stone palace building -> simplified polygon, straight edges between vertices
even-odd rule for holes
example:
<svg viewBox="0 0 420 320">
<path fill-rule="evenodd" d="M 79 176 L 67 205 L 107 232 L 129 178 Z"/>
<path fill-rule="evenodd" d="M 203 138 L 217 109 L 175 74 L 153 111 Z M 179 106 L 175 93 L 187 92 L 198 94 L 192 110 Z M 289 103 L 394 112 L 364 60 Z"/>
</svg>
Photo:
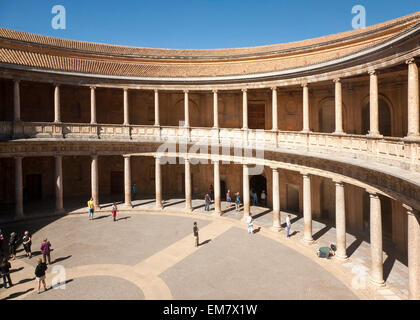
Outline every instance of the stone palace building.
<svg viewBox="0 0 420 320">
<path fill-rule="evenodd" d="M 27 219 L 34 215 L 30 208 L 33 203 L 51 204 L 51 212 L 69 213 L 66 203 L 78 202 L 83 208 L 91 195 L 97 208 L 106 196 L 118 194 L 126 207 L 131 207 L 131 186 L 135 182 L 138 195 L 155 199 L 157 211 L 165 198 L 180 196 L 185 199 L 185 212 L 192 212 L 192 198 L 204 199 L 211 183 L 214 187 L 215 215 L 222 214 L 221 203 L 228 189 L 242 194 L 244 219 L 250 214 L 250 188 L 259 194 L 267 190 L 267 205 L 273 213 L 272 229 L 277 232 L 281 227 L 280 210 L 303 215 L 305 242 L 313 242 L 312 220 L 323 221 L 336 228 L 337 258 L 347 259 L 346 233 L 369 236 L 371 255 L 370 279 L 378 285 L 384 284 L 383 251 L 389 247 L 408 264 L 408 295 L 410 299 L 420 299 L 420 148 L 419 121 L 420 13 L 361 29 L 298 42 L 245 48 L 197 50 L 157 49 L 100 44 L 63 39 L 0 28 L 0 199 L 3 221 Z"/>
</svg>

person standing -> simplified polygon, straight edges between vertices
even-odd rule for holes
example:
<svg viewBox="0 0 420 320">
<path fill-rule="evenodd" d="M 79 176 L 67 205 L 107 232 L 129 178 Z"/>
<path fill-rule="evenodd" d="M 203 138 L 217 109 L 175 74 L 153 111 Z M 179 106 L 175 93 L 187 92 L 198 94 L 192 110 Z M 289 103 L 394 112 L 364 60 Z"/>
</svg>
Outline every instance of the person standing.
<svg viewBox="0 0 420 320">
<path fill-rule="evenodd" d="M 232 202 L 230 190 L 228 190 L 226 194 L 226 202 L 228 203 L 228 207 L 231 207 L 231 202 Z"/>
<path fill-rule="evenodd" d="M 4 288 L 7 288 L 7 282 L 9 283 L 9 287 L 13 286 L 10 275 L 10 271 L 11 265 L 7 258 L 5 257 L 4 257 L 0 266 L 1 276 L 2 274 Z"/>
<path fill-rule="evenodd" d="M 89 220 L 93 220 L 94 214 L 94 205 L 92 196 L 88 202 L 87 201 L 88 206 L 89 216 Z"/>
<path fill-rule="evenodd" d="M 51 264 L 50 256 L 51 248 L 51 243 L 45 238 L 42 243 L 41 246 L 41 252 L 43 256 L 43 260 L 45 264 L 47 263 L 46 261 L 48 257 L 48 264 Z"/>
<path fill-rule="evenodd" d="M 198 237 L 198 232 L 199 230 L 197 226 L 197 222 L 194 222 L 193 232 L 194 234 L 195 242 L 195 246 L 197 247 L 199 246 Z"/>
<path fill-rule="evenodd" d="M 22 241 L 23 246 L 27 256 L 28 256 L 30 260 L 32 256 L 31 249 L 32 242 L 31 240 L 31 236 L 30 236 L 28 231 L 25 231 L 24 234 Z"/>
<path fill-rule="evenodd" d="M 205 197 L 205 211 L 209 211 L 210 209 L 210 207 L 211 199 L 209 194 L 206 194 Z"/>
<path fill-rule="evenodd" d="M 134 201 L 136 198 L 136 192 L 137 190 L 135 182 L 132 187 L 132 197 Z"/>
<path fill-rule="evenodd" d="M 253 220 L 251 216 L 249 216 L 247 217 L 248 229 L 248 234 L 253 234 Z"/>
<path fill-rule="evenodd" d="M 238 191 L 236 194 L 235 204 L 236 210 L 238 213 L 240 210 L 240 203 L 241 205 L 240 195 Z"/>
<path fill-rule="evenodd" d="M 14 232 L 12 232 L 9 239 L 9 251 L 12 259 L 15 260 L 16 258 L 17 239 L 17 234 Z"/>
<path fill-rule="evenodd" d="M 253 199 L 253 204 L 256 205 L 258 204 L 258 198 L 257 193 L 253 191 L 252 195 Z"/>
<path fill-rule="evenodd" d="M 112 208 L 112 213 L 113 221 L 116 221 L 117 207 L 116 203 L 114 201 Z"/>
<path fill-rule="evenodd" d="M 214 189 L 212 184 L 210 184 L 209 190 L 210 200 L 211 202 L 214 198 Z"/>
<path fill-rule="evenodd" d="M 4 247 L 3 249 L 4 243 L 4 236 L 2 232 L 2 230 L 0 230 L 0 249 L 1 255 L 4 255 Z"/>
<path fill-rule="evenodd" d="M 263 190 L 261 194 L 261 199 L 262 205 L 266 206 L 266 200 L 267 196 L 265 190 Z"/>
<path fill-rule="evenodd" d="M 288 239 L 290 236 L 291 223 L 290 219 L 290 215 L 287 215 L 286 220 L 286 224 L 287 226 L 286 233 Z"/>
<path fill-rule="evenodd" d="M 40 289 L 41 283 L 41 281 L 43 285 L 46 292 L 47 291 L 46 280 L 46 275 L 47 265 L 41 261 L 43 260 L 39 258 L 37 261 L 38 264 L 37 265 L 35 269 L 35 273 L 37 284 L 37 290 L 38 294 L 40 293 Z"/>
</svg>

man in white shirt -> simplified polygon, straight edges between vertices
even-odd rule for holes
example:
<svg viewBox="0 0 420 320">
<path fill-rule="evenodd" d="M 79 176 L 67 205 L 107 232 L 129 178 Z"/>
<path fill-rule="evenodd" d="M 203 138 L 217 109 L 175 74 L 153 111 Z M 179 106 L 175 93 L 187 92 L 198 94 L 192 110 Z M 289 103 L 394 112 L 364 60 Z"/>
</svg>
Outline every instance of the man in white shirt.
<svg viewBox="0 0 420 320">
<path fill-rule="evenodd" d="M 287 227 L 287 238 L 291 237 L 290 236 L 291 223 L 290 219 L 290 215 L 287 215 L 286 221 Z"/>
</svg>

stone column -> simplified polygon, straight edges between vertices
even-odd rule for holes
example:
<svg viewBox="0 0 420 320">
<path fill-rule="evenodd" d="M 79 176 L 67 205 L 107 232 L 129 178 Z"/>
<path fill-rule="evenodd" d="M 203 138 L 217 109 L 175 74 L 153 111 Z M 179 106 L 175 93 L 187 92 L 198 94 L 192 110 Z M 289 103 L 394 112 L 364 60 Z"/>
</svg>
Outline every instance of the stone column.
<svg viewBox="0 0 420 320">
<path fill-rule="evenodd" d="M 189 92 L 188 90 L 184 90 L 184 116 L 185 122 L 184 126 L 186 127 L 190 127 L 189 116 Z"/>
<path fill-rule="evenodd" d="M 343 134 L 343 120 L 342 115 L 343 111 L 342 100 L 342 85 L 341 80 L 342 79 L 338 78 L 334 80 L 335 86 L 335 134 Z"/>
<path fill-rule="evenodd" d="M 309 94 L 308 85 L 307 83 L 303 83 L 302 85 L 303 89 L 303 128 L 302 132 L 307 133 L 311 132 L 310 131 L 309 120 Z"/>
<path fill-rule="evenodd" d="M 98 158 L 97 154 L 92 156 L 91 165 L 91 192 L 95 208 L 99 208 L 99 192 L 98 173 Z"/>
<path fill-rule="evenodd" d="M 214 161 L 214 203 L 215 209 L 214 214 L 219 216 L 222 214 L 221 209 L 221 203 L 220 176 L 220 163 L 217 159 L 217 161 Z"/>
<path fill-rule="evenodd" d="M 384 285 L 383 274 L 383 257 L 382 234 L 381 202 L 378 195 L 374 193 L 369 193 L 370 199 L 370 237 L 371 259 L 371 282 L 377 285 Z"/>
<path fill-rule="evenodd" d="M 369 136 L 380 136 L 379 129 L 379 109 L 378 100 L 379 102 L 378 93 L 378 80 L 376 71 L 371 71 L 370 73 L 369 71 L 370 79 L 370 103 L 369 107 L 370 113 L 370 125 Z"/>
<path fill-rule="evenodd" d="M 56 211 L 60 213 L 64 212 L 63 199 L 63 183 L 62 162 L 62 157 L 61 155 L 57 155 L 56 157 L 55 155 L 55 189 L 56 207 Z"/>
<path fill-rule="evenodd" d="M 280 206 L 280 201 L 279 180 L 279 172 L 277 168 L 272 168 L 273 190 L 272 189 L 273 195 L 273 221 L 272 230 L 278 232 L 281 230 Z"/>
<path fill-rule="evenodd" d="M 218 111 L 218 92 L 217 90 L 213 90 L 213 103 L 214 109 L 213 107 L 214 115 L 214 125 L 213 127 L 217 129 L 218 128 L 219 128 Z"/>
<path fill-rule="evenodd" d="M 189 159 L 185 159 L 185 203 L 186 201 L 185 211 L 190 212 L 192 211 L 192 202 L 191 183 L 191 174 L 190 161 Z"/>
<path fill-rule="evenodd" d="M 24 219 L 23 202 L 23 183 L 22 162 L 22 157 L 15 157 L 15 219 Z"/>
<path fill-rule="evenodd" d="M 156 201 L 156 207 L 159 209 L 163 209 L 162 198 L 162 185 L 161 166 L 160 159 L 159 157 L 155 157 L 155 173 Z"/>
<path fill-rule="evenodd" d="M 250 210 L 250 196 L 249 175 L 249 167 L 247 164 L 243 164 L 243 206 L 244 204 L 243 211 L 243 216 L 242 220 L 246 223 L 247 217 L 251 215 Z"/>
<path fill-rule="evenodd" d="M 124 120 L 124 125 L 128 125 L 130 124 L 129 117 L 129 107 L 128 94 L 128 90 L 129 89 L 125 88 L 123 90 L 123 102 Z"/>
<path fill-rule="evenodd" d="M 418 67 L 413 57 L 407 61 L 408 67 L 408 137 L 413 138 L 419 138 L 419 78 Z"/>
<path fill-rule="evenodd" d="M 248 129 L 248 102 L 247 93 L 247 89 L 243 88 L 245 89 L 242 89 L 243 95 L 243 128 L 241 129 Z"/>
<path fill-rule="evenodd" d="M 96 104 L 95 87 L 90 87 L 91 99 L 91 124 L 95 124 L 97 123 L 96 116 Z"/>
<path fill-rule="evenodd" d="M 309 244 L 313 242 L 312 231 L 312 218 L 311 195 L 311 186 L 310 175 L 306 173 L 303 173 L 303 200 L 304 222 L 304 241 Z"/>
<path fill-rule="evenodd" d="M 272 129 L 273 131 L 277 131 L 278 129 L 278 112 L 277 93 L 277 89 L 278 88 L 274 87 L 272 89 L 271 87 L 272 93 Z"/>
<path fill-rule="evenodd" d="M 124 205 L 131 208 L 132 207 L 131 196 L 131 157 L 127 155 L 124 155 L 124 195 L 125 201 Z"/>
<path fill-rule="evenodd" d="M 156 126 L 160 126 L 159 109 L 159 93 L 157 89 L 154 90 L 154 95 L 155 117 L 155 121 L 154 125 Z"/>
<path fill-rule="evenodd" d="M 420 300 L 420 216 L 420 212 L 406 205 L 403 206 L 407 209 L 408 219 L 408 260 L 409 300 Z"/>
<path fill-rule="evenodd" d="M 57 84 L 56 83 L 54 90 L 54 122 L 59 123 L 61 122 L 60 97 L 60 86 Z"/>
<path fill-rule="evenodd" d="M 335 181 L 336 189 L 336 227 L 337 247 L 336 258 L 343 260 L 347 259 L 346 246 L 346 231 L 345 208 L 345 197 L 344 184 L 340 181 Z"/>
<path fill-rule="evenodd" d="M 21 121 L 20 99 L 20 80 L 14 80 L 14 121 Z"/>
</svg>

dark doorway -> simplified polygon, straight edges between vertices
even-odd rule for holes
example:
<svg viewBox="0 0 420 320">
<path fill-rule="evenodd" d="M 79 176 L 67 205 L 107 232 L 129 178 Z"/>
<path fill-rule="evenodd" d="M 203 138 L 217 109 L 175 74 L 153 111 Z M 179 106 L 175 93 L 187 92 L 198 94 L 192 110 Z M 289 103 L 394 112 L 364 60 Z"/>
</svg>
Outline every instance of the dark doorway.
<svg viewBox="0 0 420 320">
<path fill-rule="evenodd" d="M 226 192 L 227 192 L 226 188 L 226 184 L 224 180 L 220 180 L 220 186 L 221 198 L 222 200 L 226 200 Z"/>
<path fill-rule="evenodd" d="M 386 136 L 392 136 L 391 119 L 391 114 L 390 109 L 387 102 L 383 99 L 379 98 L 379 130 L 381 135 Z M 367 135 L 370 129 L 370 115 L 369 102 L 362 108 L 362 134 Z"/>
<path fill-rule="evenodd" d="M 299 187 L 295 185 L 289 184 L 286 185 L 287 201 L 287 208 L 288 212 L 292 212 L 297 213 L 299 212 Z"/>
<path fill-rule="evenodd" d="M 121 171 L 112 171 L 111 174 L 111 194 L 120 194 L 124 193 L 124 173 Z"/>
<path fill-rule="evenodd" d="M 248 107 L 248 125 L 250 129 L 265 129 L 265 104 L 261 103 L 257 104 L 249 104 Z"/>
<path fill-rule="evenodd" d="M 31 175 L 26 175 L 25 180 L 24 194 L 24 198 L 28 201 L 34 201 L 41 200 L 42 198 L 42 175 L 40 174 L 29 174 Z"/>
<path fill-rule="evenodd" d="M 252 191 L 257 193 L 258 200 L 260 200 L 261 194 L 263 190 L 267 192 L 267 186 L 266 179 L 264 176 L 260 175 L 255 175 L 251 177 L 250 182 L 250 188 Z"/>
</svg>

